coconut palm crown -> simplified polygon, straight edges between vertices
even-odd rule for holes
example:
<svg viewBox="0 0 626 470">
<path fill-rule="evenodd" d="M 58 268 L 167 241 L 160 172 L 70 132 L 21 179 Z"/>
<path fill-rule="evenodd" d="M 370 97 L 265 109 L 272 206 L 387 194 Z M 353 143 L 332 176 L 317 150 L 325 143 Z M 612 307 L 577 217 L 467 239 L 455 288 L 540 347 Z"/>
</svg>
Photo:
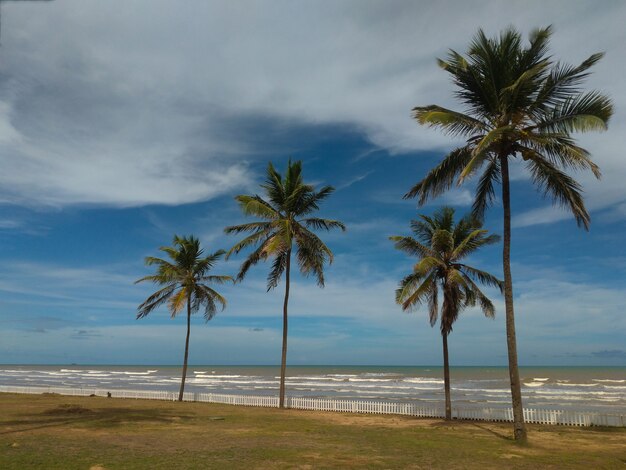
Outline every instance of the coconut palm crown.
<svg viewBox="0 0 626 470">
<path fill-rule="evenodd" d="M 425 304 L 428 309 L 430 323 L 433 327 L 439 318 L 443 343 L 446 419 L 451 419 L 450 381 L 447 339 L 460 313 L 466 308 L 478 305 L 486 317 L 494 318 L 495 309 L 491 301 L 481 290 L 477 284 L 481 284 L 502 289 L 502 282 L 489 273 L 470 266 L 463 260 L 481 247 L 499 242 L 499 235 L 490 235 L 482 227 L 482 223 L 470 214 L 464 217 L 455 224 L 454 219 L 454 208 L 444 206 L 431 217 L 420 215 L 420 219 L 411 221 L 411 228 L 416 238 L 408 236 L 393 236 L 389 238 L 395 242 L 395 248 L 419 259 L 412 272 L 402 279 L 396 292 L 396 302 L 401 305 L 403 310 L 408 311 Z M 440 309 L 439 300 L 440 291 L 443 297 Z"/>
<path fill-rule="evenodd" d="M 449 73 L 456 88 L 455 96 L 465 107 L 464 111 L 455 111 L 436 105 L 413 108 L 414 117 L 420 124 L 438 128 L 452 136 L 465 138 L 465 143 L 451 152 L 406 194 L 406 198 L 417 197 L 420 205 L 446 191 L 455 183 L 460 184 L 474 176 L 478 176 L 472 212 L 479 218 L 496 200 L 495 185 L 500 183 L 504 216 L 503 243 L 504 289 L 506 312 L 507 340 L 514 419 L 514 433 L 517 440 L 526 440 L 518 367 L 513 302 L 512 278 L 510 268 L 510 187 L 509 164 L 512 160 L 521 161 L 526 168 L 532 181 L 544 195 L 571 211 L 579 226 L 589 228 L 590 216 L 585 207 L 580 184 L 567 173 L 572 170 L 587 170 L 600 178 L 600 170 L 590 157 L 590 153 L 575 143 L 572 132 L 604 131 L 613 112 L 612 100 L 598 91 L 583 91 L 580 86 L 603 54 L 594 54 L 577 66 L 555 62 L 548 51 L 552 27 L 532 31 L 528 45 L 524 44 L 520 33 L 512 28 L 504 30 L 498 37 L 491 39 L 480 29 L 474 37 L 465 56 L 451 49 L 446 60 L 439 60 L 439 65 Z"/>
<path fill-rule="evenodd" d="M 208 274 L 214 265 L 224 254 L 225 250 L 219 250 L 212 254 L 205 256 L 198 239 L 192 236 L 182 237 L 175 235 L 173 239 L 173 246 L 164 246 L 159 249 L 167 255 L 169 260 L 153 257 L 145 257 L 146 266 L 157 266 L 156 274 L 145 276 L 134 283 L 150 281 L 163 287 L 148 297 L 138 308 L 137 319 L 143 318 L 159 307 L 166 304 L 173 318 L 186 307 L 187 319 L 187 330 L 182 377 L 178 401 L 182 401 L 186 377 L 189 345 L 191 315 L 198 312 L 202 307 L 205 320 L 209 321 L 217 312 L 219 305 L 223 311 L 227 302 L 225 298 L 211 287 L 210 284 L 222 284 L 234 279 L 230 276 Z"/>
<path fill-rule="evenodd" d="M 283 344 L 281 366 L 280 397 L 279 406 L 284 408 L 285 378 L 288 321 L 287 316 L 290 282 L 291 257 L 294 252 L 300 272 L 305 276 L 313 275 L 320 287 L 324 287 L 324 264 L 333 262 L 333 254 L 323 241 L 312 231 L 316 229 L 329 230 L 337 228 L 345 231 L 345 226 L 340 221 L 311 217 L 319 208 L 319 203 L 332 194 L 334 188 L 326 185 L 316 192 L 314 185 L 304 183 L 302 173 L 302 163 L 289 161 L 285 175 L 281 175 L 270 162 L 267 169 L 266 181 L 261 186 L 265 194 L 265 198 L 258 195 L 240 195 L 235 198 L 245 215 L 257 217 L 260 221 L 227 227 L 224 232 L 231 234 L 250 233 L 246 238 L 237 243 L 229 250 L 227 257 L 249 247 L 255 247 L 243 263 L 237 276 L 237 280 L 241 281 L 251 267 L 262 261 L 273 259 L 272 266 L 267 278 L 267 291 L 277 286 L 281 277 L 285 272 L 285 294 L 283 310 Z"/>
</svg>

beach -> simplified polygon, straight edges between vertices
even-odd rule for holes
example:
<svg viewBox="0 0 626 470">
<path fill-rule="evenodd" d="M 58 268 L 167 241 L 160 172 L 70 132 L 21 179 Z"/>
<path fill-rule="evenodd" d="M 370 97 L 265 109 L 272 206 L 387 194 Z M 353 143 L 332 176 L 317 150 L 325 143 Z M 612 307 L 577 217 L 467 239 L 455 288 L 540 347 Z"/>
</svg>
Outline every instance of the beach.
<svg viewBox="0 0 626 470">
<path fill-rule="evenodd" d="M 435 366 L 418 367 L 406 366 L 294 366 L 287 369 L 287 394 L 293 396 L 341 398 L 345 399 L 405 402 L 415 402 L 426 405 L 437 405 L 443 401 L 442 368 Z M 626 367 L 521 367 L 524 403 L 527 408 L 626 413 Z M 141 390 L 156 390 L 177 391 L 180 384 L 180 366 L 118 366 L 34 365 L 22 366 L 0 365 L 0 385 Z M 277 394 L 279 366 L 216 366 L 190 366 L 185 389 L 190 392 L 269 396 Z M 510 406 L 510 391 L 508 387 L 508 373 L 506 367 L 453 367 L 451 371 L 452 379 L 452 398 L 455 405 L 466 407 L 483 406 L 494 408 Z"/>
</svg>

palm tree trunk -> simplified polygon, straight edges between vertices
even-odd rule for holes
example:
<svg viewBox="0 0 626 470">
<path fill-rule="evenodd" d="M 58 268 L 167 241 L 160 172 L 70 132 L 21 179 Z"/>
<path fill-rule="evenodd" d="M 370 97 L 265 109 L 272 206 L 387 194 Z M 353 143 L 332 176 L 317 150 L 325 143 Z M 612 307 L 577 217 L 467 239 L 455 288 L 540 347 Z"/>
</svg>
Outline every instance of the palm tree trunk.
<svg viewBox="0 0 626 470">
<path fill-rule="evenodd" d="M 287 254 L 287 261 L 285 273 L 286 279 L 286 285 L 283 310 L 283 331 L 282 346 L 281 369 L 280 381 L 279 402 L 279 408 L 284 408 L 285 396 L 285 385 L 286 365 L 287 349 L 288 327 L 288 303 L 290 287 L 290 273 L 291 251 L 290 249 Z"/>
<path fill-rule="evenodd" d="M 516 441 L 526 441 L 527 435 L 524 421 L 521 388 L 519 376 L 516 339 L 514 313 L 512 277 L 510 263 L 511 237 L 510 181 L 507 155 L 501 155 L 500 159 L 502 178 L 502 198 L 504 211 L 503 248 L 504 291 L 506 318 L 506 330 L 512 403 L 514 426 L 514 436 Z"/>
<path fill-rule="evenodd" d="M 447 336 L 448 336 L 447 332 L 442 332 L 443 346 L 444 372 L 444 379 L 445 401 L 445 420 L 452 420 L 451 404 L 450 381 L 449 364 L 448 351 Z"/>
<path fill-rule="evenodd" d="M 190 299 L 188 296 L 187 303 L 187 329 L 185 347 L 184 359 L 182 375 L 180 390 L 179 394 L 178 401 L 182 401 L 183 399 L 184 389 L 187 371 L 188 359 L 189 344 L 190 332 L 190 322 L 191 310 Z"/>
</svg>

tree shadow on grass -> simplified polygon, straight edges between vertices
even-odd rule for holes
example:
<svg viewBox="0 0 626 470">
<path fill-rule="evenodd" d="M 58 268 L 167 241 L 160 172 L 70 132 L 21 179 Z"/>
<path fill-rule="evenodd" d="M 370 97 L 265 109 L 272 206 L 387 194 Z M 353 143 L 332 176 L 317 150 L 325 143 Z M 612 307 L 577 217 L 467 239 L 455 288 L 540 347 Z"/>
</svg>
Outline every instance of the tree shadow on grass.
<svg viewBox="0 0 626 470">
<path fill-rule="evenodd" d="M 455 420 L 448 421 L 442 420 L 431 424 L 432 427 L 439 427 L 441 428 L 450 426 L 457 427 L 474 427 L 491 434 L 500 439 L 507 441 L 514 441 L 513 437 L 507 433 L 500 432 L 491 428 L 486 425 L 479 422 L 473 421 L 460 420 L 454 419 Z"/>
<path fill-rule="evenodd" d="M 177 423 L 191 419 L 193 415 L 161 409 L 140 409 L 123 407 L 91 409 L 74 404 L 64 404 L 37 414 L 26 415 L 22 419 L 0 422 L 0 427 L 17 427 L 19 428 L 0 431 L 0 435 L 24 432 L 39 429 L 69 425 L 86 426 L 92 428 L 114 428 L 124 424 L 145 423 L 153 423 L 162 424 Z"/>
<path fill-rule="evenodd" d="M 516 442 L 511 433 L 506 433 L 499 432 L 484 425 L 479 424 L 474 422 L 475 423 L 471 423 L 472 425 L 473 426 L 491 434 L 503 440 L 511 442 Z"/>
</svg>

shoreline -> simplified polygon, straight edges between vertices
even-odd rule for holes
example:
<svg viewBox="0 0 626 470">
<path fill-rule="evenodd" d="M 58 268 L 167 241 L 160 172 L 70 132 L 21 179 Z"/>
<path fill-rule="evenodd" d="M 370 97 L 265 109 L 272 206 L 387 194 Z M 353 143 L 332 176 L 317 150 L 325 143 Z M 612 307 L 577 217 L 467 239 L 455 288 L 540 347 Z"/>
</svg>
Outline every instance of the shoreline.
<svg viewBox="0 0 626 470">
<path fill-rule="evenodd" d="M 313 398 L 419 403 L 424 406 L 437 406 L 443 403 L 443 379 L 440 367 L 395 367 L 309 366 L 305 367 L 291 366 L 287 373 L 287 388 L 290 395 Z M 626 369 L 618 368 L 578 368 L 521 369 L 525 407 L 532 409 L 541 409 L 603 412 L 607 413 L 626 412 Z M 0 366 L 0 386 L 33 386 L 130 390 L 160 390 L 172 392 L 179 390 L 181 370 L 179 366 L 36 366 Z M 185 390 L 189 392 L 265 396 L 276 395 L 279 382 L 279 368 L 270 366 L 190 366 Z M 490 367 L 452 368 L 452 392 L 455 405 L 461 407 L 509 408 L 511 403 L 507 369 Z"/>
<path fill-rule="evenodd" d="M 418 404 L 387 401 L 347 400 L 328 398 L 311 398 L 292 396 L 286 396 L 286 409 L 314 411 L 327 411 L 345 413 L 389 415 L 442 419 L 445 413 L 441 404 L 434 406 L 423 406 Z M 626 413 L 607 413 L 579 410 L 557 410 L 528 408 L 524 407 L 524 414 L 526 423 L 588 427 L 591 426 L 626 427 Z M 41 387 L 22 387 L 0 386 L 0 393 L 36 395 L 52 395 L 171 401 L 177 401 L 178 393 L 168 391 L 83 388 Z M 183 401 L 188 402 L 234 405 L 253 407 L 278 408 L 278 396 L 259 396 L 185 392 Z M 452 406 L 452 416 L 454 420 L 463 420 L 495 422 L 513 422 L 512 408 L 466 407 Z"/>
</svg>

